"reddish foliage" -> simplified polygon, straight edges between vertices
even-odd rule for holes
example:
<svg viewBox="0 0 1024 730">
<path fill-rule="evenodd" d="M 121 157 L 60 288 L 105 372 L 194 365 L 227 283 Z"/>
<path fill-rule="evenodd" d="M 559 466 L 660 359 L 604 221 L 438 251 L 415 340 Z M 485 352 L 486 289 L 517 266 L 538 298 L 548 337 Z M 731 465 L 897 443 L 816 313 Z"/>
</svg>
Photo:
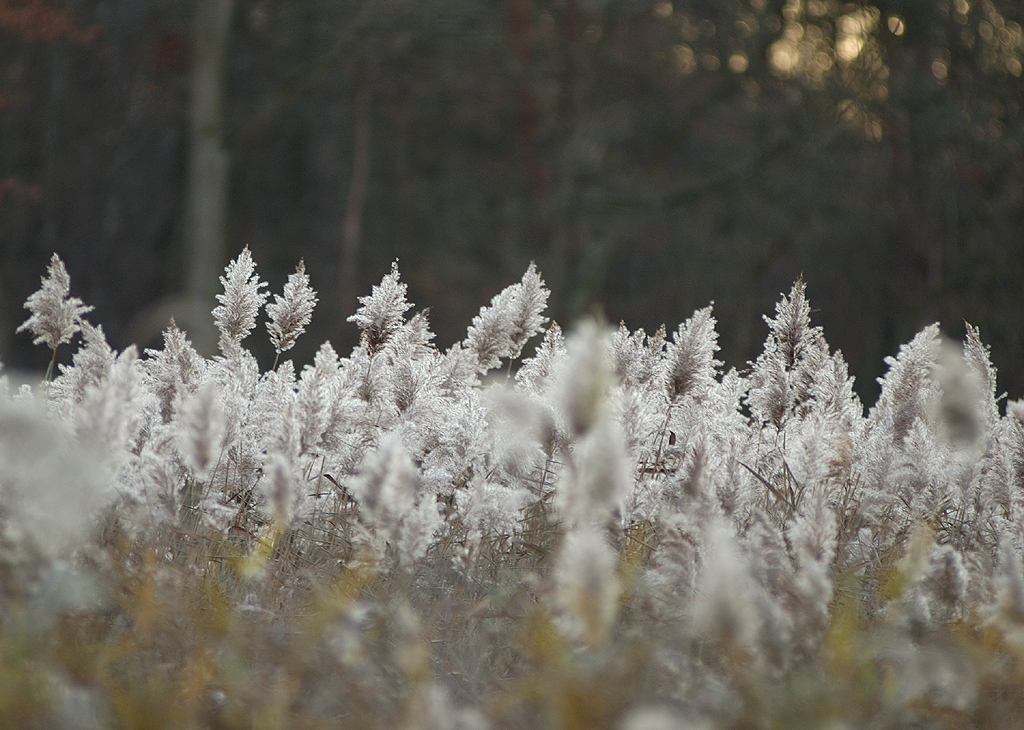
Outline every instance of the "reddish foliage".
<svg viewBox="0 0 1024 730">
<path fill-rule="evenodd" d="M 150 58 L 155 69 L 161 73 L 179 73 L 188 69 L 190 52 L 188 36 L 180 32 L 164 31 L 154 35 L 150 40 L 149 50 Z"/>
<path fill-rule="evenodd" d="M 87 45 L 95 39 L 99 32 L 98 26 L 83 28 L 79 27 L 72 15 L 65 11 L 44 4 L 43 0 L 0 0 L 0 27 L 13 32 L 31 41 L 66 41 L 80 45 Z"/>
<path fill-rule="evenodd" d="M 0 93 L 0 112 L 1 112 L 7 109 L 22 108 L 26 105 L 28 98 L 25 94 L 10 94 Z"/>
<path fill-rule="evenodd" d="M 26 184 L 14 177 L 0 178 L 0 203 L 9 196 L 20 202 L 25 202 L 38 199 L 40 191 L 37 185 Z"/>
</svg>

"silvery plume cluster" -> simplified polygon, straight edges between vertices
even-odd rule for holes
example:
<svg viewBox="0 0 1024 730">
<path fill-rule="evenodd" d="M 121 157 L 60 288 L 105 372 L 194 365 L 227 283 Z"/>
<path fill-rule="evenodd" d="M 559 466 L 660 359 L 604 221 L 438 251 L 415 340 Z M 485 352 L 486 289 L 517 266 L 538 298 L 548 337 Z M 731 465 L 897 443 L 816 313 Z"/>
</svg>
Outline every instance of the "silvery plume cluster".
<svg viewBox="0 0 1024 730">
<path fill-rule="evenodd" d="M 130 533 L 160 530 L 239 541 L 259 555 L 243 562 L 246 580 L 261 581 L 284 540 L 303 561 L 294 586 L 355 564 L 420 592 L 455 583 L 472 586 L 470 616 L 512 616 L 506 594 L 518 592 L 522 615 L 541 615 L 572 661 L 598 667 L 640 635 L 651 679 L 615 712 L 624 726 L 738 723 L 738 708 L 771 704 L 761 688 L 832 657 L 883 663 L 898 690 L 880 692 L 880 711 L 905 720 L 923 707 L 970 713 L 991 666 L 937 636 L 957 625 L 988 632 L 1024 660 L 1024 402 L 1009 402 L 1001 416 L 994 369 L 976 327 L 957 345 L 928 326 L 889 360 L 878 403 L 865 413 L 843 360 L 812 324 L 802 280 L 777 303 L 762 354 L 742 372 L 720 366 L 712 306 L 699 310 L 673 331 L 647 333 L 585 320 L 567 334 L 543 316 L 549 293 L 534 265 L 474 317 L 465 339 L 442 351 L 434 345 L 426 311 L 413 313 L 396 264 L 352 315 L 362 340 L 346 358 L 326 343 L 302 369 L 282 358 L 310 322 L 317 299 L 302 264 L 271 304 L 248 249 L 227 267 L 214 318 L 220 330 L 220 355 L 202 358 L 172 321 L 160 350 L 114 352 L 69 292 L 67 274 L 56 256 L 24 326 L 54 350 L 81 330 L 83 343 L 57 377 L 38 388 L 60 447 L 91 453 L 106 497 Z M 18 449 L 12 421 L 32 395 L 24 390 L 3 404 L 3 498 L 26 502 L 25 465 L 7 455 Z M 280 360 L 264 372 L 244 345 L 265 306 L 267 331 Z M 843 638 L 843 617 L 855 615 L 881 629 Z M 440 673 L 429 692 L 458 693 L 458 681 Z M 337 641 L 357 647 L 359 631 Z M 355 602 L 346 620 L 358 625 Z M 72 474 L 59 487 L 75 491 Z"/>
</svg>

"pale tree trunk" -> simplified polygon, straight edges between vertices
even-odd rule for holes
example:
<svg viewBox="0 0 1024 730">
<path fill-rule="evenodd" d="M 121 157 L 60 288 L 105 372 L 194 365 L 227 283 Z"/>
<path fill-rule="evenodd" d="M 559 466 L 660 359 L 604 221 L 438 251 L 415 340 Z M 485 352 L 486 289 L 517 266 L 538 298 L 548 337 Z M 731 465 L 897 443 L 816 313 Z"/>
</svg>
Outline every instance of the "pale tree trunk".
<svg viewBox="0 0 1024 730">
<path fill-rule="evenodd" d="M 224 111 L 226 92 L 226 63 L 235 0 L 196 0 L 195 7 L 189 109 L 189 146 L 185 206 L 186 295 L 188 300 L 187 329 L 193 344 L 200 353 L 208 355 L 216 351 L 217 333 L 210 313 L 216 304 L 215 296 L 219 291 L 219 277 L 228 257 L 226 247 L 229 181 L 229 155 L 224 143 Z"/>
<path fill-rule="evenodd" d="M 340 277 L 340 308 L 343 318 L 355 311 L 357 292 L 358 255 L 361 242 L 362 222 L 368 183 L 371 156 L 372 102 L 372 80 L 367 63 L 362 63 L 358 72 L 354 116 L 354 139 L 352 167 L 342 231 L 342 255 Z"/>
</svg>

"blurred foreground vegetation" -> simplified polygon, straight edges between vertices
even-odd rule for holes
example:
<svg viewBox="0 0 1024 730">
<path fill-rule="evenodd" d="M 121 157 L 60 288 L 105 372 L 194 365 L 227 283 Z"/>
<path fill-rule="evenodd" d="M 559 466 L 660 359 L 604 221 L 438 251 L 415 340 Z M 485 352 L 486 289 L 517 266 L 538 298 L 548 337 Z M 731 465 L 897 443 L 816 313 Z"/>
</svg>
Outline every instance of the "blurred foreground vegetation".
<svg viewBox="0 0 1024 730">
<path fill-rule="evenodd" d="M 535 266 L 478 312 L 464 340 L 441 353 L 422 310 L 413 314 L 397 266 L 359 304 L 360 343 L 343 359 L 326 342 L 300 373 L 287 358 L 265 371 L 243 345 L 267 299 L 248 250 L 227 268 L 215 311 L 221 355 L 203 359 L 172 322 L 161 349 L 112 351 L 55 257 L 23 327 L 54 349 L 81 331 L 85 341 L 51 382 L 0 392 L 0 726 L 16 728 L 519 728 L 653 730 L 676 728 L 1016 728 L 1024 712 L 1024 400 L 998 407 L 996 375 L 975 327 L 960 346 L 928 326 L 891 358 L 878 403 L 865 415 L 843 360 L 814 325 L 802 280 L 778 301 L 763 350 L 747 374 L 721 369 L 712 307 L 698 310 L 670 334 L 583 323 L 567 337 L 542 315 L 549 294 Z M 316 297 L 301 266 L 265 310 L 277 354 L 288 351 L 308 323 Z"/>
</svg>

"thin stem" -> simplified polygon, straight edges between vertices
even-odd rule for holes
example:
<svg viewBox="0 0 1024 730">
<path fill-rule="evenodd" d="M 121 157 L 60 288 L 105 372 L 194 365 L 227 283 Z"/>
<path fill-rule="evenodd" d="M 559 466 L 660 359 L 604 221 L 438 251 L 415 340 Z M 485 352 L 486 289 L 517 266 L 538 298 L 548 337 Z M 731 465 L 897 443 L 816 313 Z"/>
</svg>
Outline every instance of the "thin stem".
<svg viewBox="0 0 1024 730">
<path fill-rule="evenodd" d="M 654 460 L 654 466 L 660 466 L 661 464 L 662 451 L 665 438 L 665 433 L 668 428 L 674 403 L 670 400 L 664 422 L 658 436 L 656 453 Z"/>
<path fill-rule="evenodd" d="M 44 382 L 51 382 L 55 366 L 57 352 L 57 348 L 55 346 L 52 350 L 52 357 L 47 370 L 44 378 Z"/>
<path fill-rule="evenodd" d="M 273 363 L 271 370 L 275 372 L 277 368 L 281 352 L 279 349 L 276 353 L 274 362 Z"/>
</svg>

